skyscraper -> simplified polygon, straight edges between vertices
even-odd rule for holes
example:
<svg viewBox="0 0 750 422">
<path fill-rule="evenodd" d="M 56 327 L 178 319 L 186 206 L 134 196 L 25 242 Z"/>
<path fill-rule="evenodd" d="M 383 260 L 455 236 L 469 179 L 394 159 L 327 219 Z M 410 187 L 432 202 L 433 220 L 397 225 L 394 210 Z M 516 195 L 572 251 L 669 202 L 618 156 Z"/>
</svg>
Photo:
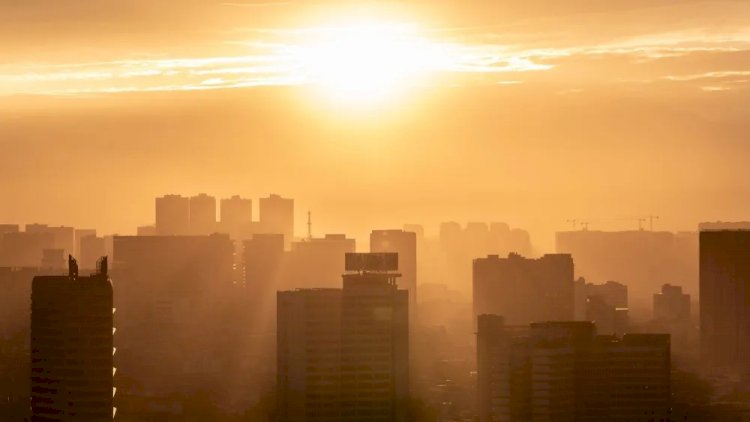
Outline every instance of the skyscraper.
<svg viewBox="0 0 750 422">
<path fill-rule="evenodd" d="M 216 201 L 215 197 L 202 193 L 201 194 L 191 197 L 189 201 L 189 210 L 190 234 L 195 235 L 208 235 L 216 232 Z"/>
<path fill-rule="evenodd" d="M 155 219 L 156 233 L 159 235 L 188 235 L 190 232 L 190 199 L 179 195 L 167 195 L 155 198 Z"/>
<path fill-rule="evenodd" d="M 750 348 L 750 230 L 712 230 L 700 232 L 700 310 L 701 354 L 703 363 L 716 369 L 743 370 L 750 368 L 747 358 L 747 352 Z"/>
<path fill-rule="evenodd" d="M 69 257 L 69 274 L 65 276 L 35 276 L 32 286 L 31 325 L 31 408 L 33 421 L 94 421 L 111 420 L 114 416 L 113 399 L 114 395 L 113 338 L 113 296 L 112 285 L 108 277 L 106 257 L 101 260 L 97 273 L 90 276 L 79 276 L 76 260 Z"/>
<path fill-rule="evenodd" d="M 275 194 L 271 194 L 268 198 L 260 198 L 259 203 L 259 207 L 260 229 L 262 233 L 277 234 L 283 234 L 285 247 L 287 249 L 293 240 L 294 232 L 294 199 L 287 199 Z"/>
<path fill-rule="evenodd" d="M 348 238 L 343 234 L 327 234 L 322 238 L 313 238 L 292 242 L 291 249 L 287 254 L 286 267 L 286 274 L 283 289 L 317 287 L 335 287 L 340 286 L 340 278 L 345 269 L 344 255 L 355 252 L 356 244 L 355 239 Z"/>
<path fill-rule="evenodd" d="M 691 309 L 691 296 L 684 293 L 681 286 L 673 286 L 669 284 L 663 285 L 660 293 L 654 294 L 653 299 L 653 316 L 655 325 L 662 331 L 670 334 L 672 339 L 672 344 L 676 345 L 675 349 L 687 351 L 692 332 Z"/>
<path fill-rule="evenodd" d="M 402 230 L 373 230 L 370 235 L 370 252 L 392 252 L 398 254 L 398 265 L 401 276 L 399 284 L 402 288 L 408 290 L 409 296 L 410 317 L 413 324 L 415 319 L 417 292 L 417 238 L 416 233 Z"/>
<path fill-rule="evenodd" d="M 278 358 L 277 383 L 281 421 L 406 421 L 409 381 L 408 292 L 397 288 L 395 281 L 395 256 L 384 258 L 386 254 L 347 254 L 347 272 L 343 277 L 343 289 L 303 289 L 278 293 Z"/>
<path fill-rule="evenodd" d="M 574 319 L 574 297 L 573 260 L 569 254 L 549 254 L 537 259 L 528 259 L 513 253 L 502 259 L 496 255 L 490 255 L 486 258 L 475 259 L 473 263 L 473 285 L 474 315 L 489 314 L 503 315 L 507 324 L 521 325 L 536 321 L 568 321 Z"/>
</svg>

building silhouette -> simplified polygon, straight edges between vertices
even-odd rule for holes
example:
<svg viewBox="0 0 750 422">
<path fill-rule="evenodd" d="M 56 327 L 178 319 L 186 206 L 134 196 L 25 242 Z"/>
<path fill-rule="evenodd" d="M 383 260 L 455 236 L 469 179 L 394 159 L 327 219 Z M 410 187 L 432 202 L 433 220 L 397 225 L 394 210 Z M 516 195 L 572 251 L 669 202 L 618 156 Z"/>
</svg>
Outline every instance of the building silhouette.
<svg viewBox="0 0 750 422">
<path fill-rule="evenodd" d="M 81 239 L 80 240 L 80 252 L 79 254 L 80 268 L 85 269 L 94 269 L 97 261 L 97 257 L 106 255 L 106 245 L 105 238 L 96 236 L 87 236 Z"/>
<path fill-rule="evenodd" d="M 747 352 L 750 348 L 750 292 L 750 235 L 750 230 L 720 230 L 705 230 L 700 232 L 700 309 L 701 357 L 703 364 L 712 368 L 732 371 L 748 369 Z"/>
<path fill-rule="evenodd" d="M 179 195 L 167 195 L 155 198 L 155 218 L 156 234 L 161 235 L 186 235 L 190 234 L 190 199 Z"/>
<path fill-rule="evenodd" d="M 409 292 L 410 319 L 413 324 L 416 320 L 415 315 L 417 307 L 417 237 L 416 233 L 402 230 L 373 230 L 370 235 L 370 252 L 392 252 L 398 254 L 399 271 L 401 274 L 399 281 L 399 286 Z"/>
<path fill-rule="evenodd" d="M 616 334 L 621 335 L 628 331 L 628 289 L 626 285 L 613 281 L 609 281 L 601 284 L 585 283 L 585 316 L 583 320 L 595 322 L 598 334 Z"/>
<path fill-rule="evenodd" d="M 682 286 L 675 286 L 668 284 L 662 286 L 661 292 L 653 295 L 653 318 L 656 328 L 671 335 L 672 343 L 677 350 L 688 348 L 692 336 L 691 305 L 691 295 L 683 293 Z"/>
<path fill-rule="evenodd" d="M 667 420 L 670 404 L 670 347 L 669 334 L 627 334 L 623 336 L 596 336 L 594 323 L 581 321 L 562 321 L 534 323 L 526 327 L 505 326 L 502 317 L 495 315 L 480 315 L 478 321 L 477 345 L 478 373 L 478 404 L 480 422 L 499 421 L 600 421 Z"/>
<path fill-rule="evenodd" d="M 284 234 L 284 240 L 285 248 L 288 249 L 294 237 L 294 199 L 287 199 L 275 194 L 271 194 L 270 196 L 259 200 L 259 224 L 261 233 L 276 234 Z"/>
<path fill-rule="evenodd" d="M 327 234 L 322 238 L 312 238 L 291 242 L 291 250 L 286 253 L 285 266 L 283 281 L 283 289 L 333 287 L 340 286 L 340 278 L 345 269 L 343 256 L 347 253 L 355 253 L 356 245 L 355 239 L 348 238 L 343 234 Z"/>
<path fill-rule="evenodd" d="M 190 197 L 189 204 L 190 235 L 208 235 L 216 232 L 216 201 L 215 197 L 203 193 Z"/>
<path fill-rule="evenodd" d="M 87 276 L 79 276 L 76 261 L 70 256 L 68 276 L 35 276 L 32 285 L 31 320 L 31 421 L 94 421 L 111 420 L 115 413 L 113 402 L 114 393 L 113 380 L 115 371 L 113 365 L 114 346 L 113 307 L 113 289 L 107 273 L 107 259 L 102 257 L 97 273 Z"/>
<path fill-rule="evenodd" d="M 279 421 L 406 421 L 409 395 L 409 370 L 408 293 L 396 286 L 395 254 L 347 254 L 347 272 L 343 276 L 343 289 L 304 289 L 278 292 L 277 365 L 277 387 L 279 403 Z"/>
<path fill-rule="evenodd" d="M 221 199 L 220 204 L 220 219 L 221 229 L 236 239 L 242 238 L 246 231 L 248 231 L 253 221 L 252 199 L 244 198 L 236 195 L 229 198 Z"/>
<path fill-rule="evenodd" d="M 475 259 L 473 263 L 473 293 L 474 315 L 489 314 L 503 315 L 507 323 L 513 325 L 523 325 L 535 321 L 569 321 L 574 319 L 574 297 L 573 260 L 569 254 L 549 254 L 537 259 L 528 259 L 513 253 L 502 259 L 496 255 L 490 255 L 486 258 Z"/>
</svg>

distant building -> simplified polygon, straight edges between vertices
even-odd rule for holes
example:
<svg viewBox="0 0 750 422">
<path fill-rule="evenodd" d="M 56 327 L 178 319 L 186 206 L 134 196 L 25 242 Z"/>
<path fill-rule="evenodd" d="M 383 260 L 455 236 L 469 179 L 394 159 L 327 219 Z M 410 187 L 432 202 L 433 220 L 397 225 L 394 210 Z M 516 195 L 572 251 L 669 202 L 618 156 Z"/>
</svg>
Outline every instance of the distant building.
<svg viewBox="0 0 750 422">
<path fill-rule="evenodd" d="M 571 254 L 576 262 L 576 276 L 582 276 L 589 280 L 621 280 L 628 284 L 630 308 L 649 309 L 654 289 L 665 282 L 685 281 L 687 290 L 697 291 L 698 272 L 697 263 L 697 232 L 673 232 L 642 230 L 620 231 L 577 230 L 556 233 L 556 252 Z"/>
<path fill-rule="evenodd" d="M 691 311 L 691 299 L 690 295 L 683 293 L 682 286 L 673 286 L 669 284 L 662 285 L 661 293 L 654 294 L 653 299 L 653 319 L 658 329 L 671 335 L 672 343 L 678 348 L 684 348 L 688 346 L 690 339 L 692 330 Z"/>
<path fill-rule="evenodd" d="M 32 289 L 31 324 L 31 419 L 35 421 L 112 420 L 115 413 L 113 405 L 114 390 L 113 343 L 113 300 L 112 285 L 107 274 L 106 257 L 102 261 L 99 272 L 90 276 L 79 276 L 76 262 L 71 257 L 68 276 L 34 276 Z"/>
<path fill-rule="evenodd" d="M 370 235 L 370 252 L 392 252 L 398 254 L 398 267 L 401 274 L 399 282 L 399 286 L 409 292 L 409 304 L 411 312 L 410 317 L 413 324 L 416 320 L 417 298 L 417 237 L 416 233 L 402 230 L 373 230 Z"/>
<path fill-rule="evenodd" d="M 190 234 L 190 199 L 179 195 L 166 195 L 155 199 L 155 219 L 156 233 L 159 235 L 186 235 Z"/>
<path fill-rule="evenodd" d="M 409 395 L 409 379 L 408 292 L 397 288 L 395 281 L 396 274 L 389 271 L 363 269 L 343 275 L 343 289 L 303 289 L 278 293 L 277 376 L 279 420 L 300 422 L 317 420 L 338 421 L 408 421 L 407 406 Z"/>
<path fill-rule="evenodd" d="M 27 232 L 9 232 L 4 234 L 0 240 L 0 266 L 13 267 L 39 267 L 43 258 L 42 254 L 44 249 L 55 249 L 55 240 L 53 234 L 45 231 Z"/>
<path fill-rule="evenodd" d="M 701 354 L 704 365 L 717 369 L 723 369 L 733 371 L 750 369 L 750 363 L 747 358 L 747 352 L 750 348 L 750 301 L 747 287 L 750 283 L 750 230 L 712 230 L 700 232 L 700 324 Z"/>
<path fill-rule="evenodd" d="M 75 249 L 75 256 L 80 257 L 81 249 L 81 240 L 85 237 L 92 236 L 96 236 L 97 233 L 95 229 L 74 229 Z M 102 254 L 98 256 L 103 256 L 106 254 Z M 93 267 L 87 267 L 90 268 L 95 268 Z"/>
<path fill-rule="evenodd" d="M 286 255 L 285 266 L 284 289 L 319 287 L 331 287 L 340 286 L 340 278 L 345 269 L 344 254 L 355 252 L 356 244 L 355 239 L 348 238 L 343 234 L 327 234 L 322 238 L 313 238 L 292 242 L 291 249 Z"/>
<path fill-rule="evenodd" d="M 0 224 L 0 238 L 3 234 L 8 233 L 16 233 L 20 231 L 20 228 L 18 224 Z"/>
<path fill-rule="evenodd" d="M 272 303 L 275 299 L 275 292 L 282 289 L 283 266 L 285 257 L 284 246 L 284 239 L 282 234 L 256 234 L 250 239 L 244 241 L 244 285 L 250 297 L 257 301 Z"/>
<path fill-rule="evenodd" d="M 42 252 L 42 259 L 40 263 L 40 268 L 47 270 L 57 270 L 64 269 L 65 265 L 64 250 L 60 249 L 44 249 Z"/>
<path fill-rule="evenodd" d="M 596 325 L 598 333 L 611 335 L 616 334 L 621 335 L 628 331 L 628 288 L 623 284 L 613 281 L 607 281 L 606 283 L 600 284 L 589 283 L 585 285 L 586 293 L 585 317 L 584 320 L 594 322 Z"/>
<path fill-rule="evenodd" d="M 93 269 L 96 267 L 97 257 L 105 256 L 107 255 L 107 251 L 105 238 L 94 236 L 88 236 L 81 239 L 80 244 L 80 252 L 79 256 L 80 267 L 84 269 Z"/>
<path fill-rule="evenodd" d="M 248 230 L 252 223 L 253 212 L 251 199 L 242 198 L 237 195 L 228 198 L 220 200 L 220 218 L 221 228 L 224 232 L 228 233 L 234 238 L 244 238 L 243 234 Z"/>
<path fill-rule="evenodd" d="M 208 235 L 216 232 L 216 201 L 215 197 L 202 193 L 198 195 L 191 197 L 189 201 L 190 234 L 195 235 Z"/>
<path fill-rule="evenodd" d="M 669 336 L 664 334 L 628 334 L 621 337 L 611 336 L 596 336 L 593 322 L 535 322 L 527 329 L 505 326 L 502 317 L 494 315 L 480 315 L 477 336 L 479 422 L 512 421 L 603 421 L 666 420 L 670 406 L 670 347 Z"/>
<path fill-rule="evenodd" d="M 502 315 L 507 323 L 514 325 L 521 325 L 536 321 L 569 321 L 574 319 L 574 294 L 573 261 L 570 255 L 565 254 L 545 255 L 538 259 L 528 259 L 516 254 L 510 254 L 506 259 L 495 255 L 490 255 L 486 258 L 475 259 L 473 265 L 473 300 L 475 317 L 482 314 L 493 314 Z"/>
<path fill-rule="evenodd" d="M 138 226 L 136 232 L 138 237 L 139 236 L 156 236 L 158 233 L 155 225 L 146 225 L 142 226 Z"/>
<path fill-rule="evenodd" d="M 260 229 L 262 233 L 273 234 L 284 234 L 285 248 L 288 248 L 294 238 L 294 199 L 287 199 L 275 194 L 271 194 L 268 198 L 260 198 L 259 203 L 259 207 Z"/>
</svg>

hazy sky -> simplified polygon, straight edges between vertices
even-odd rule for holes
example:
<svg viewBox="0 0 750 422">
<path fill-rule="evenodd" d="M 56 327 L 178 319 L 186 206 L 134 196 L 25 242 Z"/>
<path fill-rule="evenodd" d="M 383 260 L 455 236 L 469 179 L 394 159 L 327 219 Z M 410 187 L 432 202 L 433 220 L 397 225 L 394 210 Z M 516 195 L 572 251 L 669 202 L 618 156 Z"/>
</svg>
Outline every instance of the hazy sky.
<svg viewBox="0 0 750 422">
<path fill-rule="evenodd" d="M 153 220 L 153 197 L 165 193 L 260 196 L 272 192 L 296 198 L 300 216 L 312 209 L 317 233 L 336 231 L 358 235 L 369 229 L 420 221 L 432 226 L 443 220 L 499 220 L 531 229 L 534 242 L 551 248 L 551 231 L 568 228 L 566 218 L 593 219 L 592 228 L 636 228 L 638 223 L 622 219 L 656 213 L 663 229 L 691 229 L 699 220 L 744 219 L 750 200 L 750 143 L 750 1 L 566 0 L 360 2 L 298 1 L 185 1 L 27 0 L 0 2 L 0 212 L 1 222 L 70 224 L 126 233 Z"/>
</svg>

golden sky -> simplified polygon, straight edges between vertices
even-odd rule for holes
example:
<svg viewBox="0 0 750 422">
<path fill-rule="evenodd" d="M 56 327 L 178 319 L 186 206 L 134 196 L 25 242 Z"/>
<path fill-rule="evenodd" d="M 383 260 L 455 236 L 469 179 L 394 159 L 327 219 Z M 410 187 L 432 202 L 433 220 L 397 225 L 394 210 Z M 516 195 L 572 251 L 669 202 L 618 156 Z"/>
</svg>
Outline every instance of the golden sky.
<svg viewBox="0 0 750 422">
<path fill-rule="evenodd" d="M 87 225 L 126 233 L 152 220 L 152 197 L 166 192 L 258 195 L 275 192 L 296 198 L 300 215 L 310 208 L 321 231 L 363 232 L 374 226 L 397 226 L 406 222 L 436 223 L 445 220 L 501 220 L 531 229 L 534 239 L 547 246 L 553 230 L 566 228 L 565 218 L 614 219 L 658 213 L 663 228 L 690 229 L 701 219 L 746 219 L 750 181 L 746 163 L 749 151 L 750 1 L 631 0 L 624 2 L 585 0 L 351 2 L 317 1 L 160 1 L 71 0 L 63 2 L 28 0 L 0 2 L 0 191 L 0 221 Z"/>
</svg>

